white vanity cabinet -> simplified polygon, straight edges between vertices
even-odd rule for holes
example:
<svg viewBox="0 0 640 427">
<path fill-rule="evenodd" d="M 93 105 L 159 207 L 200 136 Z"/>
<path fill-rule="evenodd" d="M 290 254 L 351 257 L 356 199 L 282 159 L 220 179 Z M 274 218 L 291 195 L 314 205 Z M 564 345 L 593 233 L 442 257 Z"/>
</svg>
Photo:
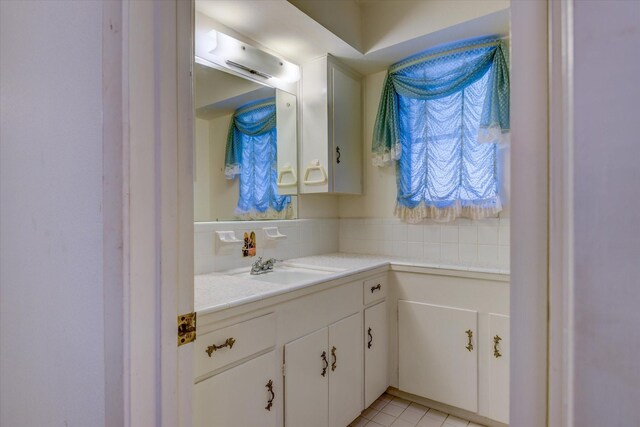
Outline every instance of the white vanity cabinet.
<svg viewBox="0 0 640 427">
<path fill-rule="evenodd" d="M 194 368 L 195 378 L 193 410 L 194 427 L 243 427 L 254 425 L 269 427 L 277 427 L 277 406 L 282 404 L 283 392 L 278 389 L 277 364 L 274 348 L 276 343 L 276 314 L 272 312 L 207 332 L 197 338 L 194 348 Z"/>
<path fill-rule="evenodd" d="M 509 325 L 510 320 L 508 316 L 491 313 L 489 315 L 489 326 L 490 348 L 486 349 L 490 353 L 489 372 L 490 394 L 489 405 L 489 409 L 485 415 L 492 419 L 505 423 L 509 423 L 509 368 L 510 364 L 509 345 L 510 330 Z"/>
<path fill-rule="evenodd" d="M 364 310 L 364 364 L 365 368 L 364 381 L 364 408 L 368 407 L 382 394 L 386 391 L 389 385 L 388 364 L 388 323 L 387 306 L 386 301 L 382 301 Z"/>
<path fill-rule="evenodd" d="M 406 301 L 398 301 L 399 343 L 399 382 L 401 390 L 473 412 L 478 412 L 478 361 L 476 336 L 478 328 L 477 311 Z"/>
<path fill-rule="evenodd" d="M 509 343 L 509 279 L 507 275 L 488 273 L 438 270 L 430 269 L 428 274 L 418 274 L 420 269 L 398 267 L 389 276 L 394 285 L 392 291 L 397 308 L 397 316 L 390 316 L 390 346 L 392 350 L 390 364 L 391 384 L 401 391 L 428 399 L 422 403 L 429 405 L 433 401 L 504 423 L 508 423 Z"/>
<path fill-rule="evenodd" d="M 285 345 L 284 353 L 285 395 L 285 425 L 313 427 L 346 426 L 358 416 L 363 409 L 362 391 L 363 377 L 363 365 L 361 332 L 362 328 L 362 313 L 356 313 L 329 326 L 295 340 Z"/>
<path fill-rule="evenodd" d="M 193 427 L 245 427 L 249 426 L 276 427 L 277 423 L 275 405 L 281 404 L 280 400 L 282 395 L 281 391 L 274 390 L 274 384 L 276 372 L 276 362 L 275 351 L 263 355 L 195 384 L 193 395 Z"/>
<path fill-rule="evenodd" d="M 301 97 L 302 104 L 301 115 L 302 130 L 301 169 L 300 193 L 327 193 L 362 194 L 362 98 L 361 76 L 338 62 L 328 54 L 302 66 Z"/>
</svg>

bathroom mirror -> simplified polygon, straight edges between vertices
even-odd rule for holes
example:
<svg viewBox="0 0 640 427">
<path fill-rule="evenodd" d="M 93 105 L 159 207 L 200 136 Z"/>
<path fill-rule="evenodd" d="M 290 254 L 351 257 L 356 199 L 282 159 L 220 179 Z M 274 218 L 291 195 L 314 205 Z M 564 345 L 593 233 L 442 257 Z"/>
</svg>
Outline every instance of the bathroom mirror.
<svg viewBox="0 0 640 427">
<path fill-rule="evenodd" d="M 204 64 L 196 62 L 194 68 L 195 139 L 194 160 L 194 220 L 198 222 L 240 220 L 293 219 L 297 218 L 297 101 L 295 95 L 250 79 L 214 64 Z"/>
</svg>

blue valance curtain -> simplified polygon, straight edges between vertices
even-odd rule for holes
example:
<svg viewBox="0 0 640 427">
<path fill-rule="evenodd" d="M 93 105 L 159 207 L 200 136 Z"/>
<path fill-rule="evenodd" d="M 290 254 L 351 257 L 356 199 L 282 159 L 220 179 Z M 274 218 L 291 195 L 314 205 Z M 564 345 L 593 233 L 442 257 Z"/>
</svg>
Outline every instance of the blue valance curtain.
<svg viewBox="0 0 640 427">
<path fill-rule="evenodd" d="M 250 102 L 244 105 L 236 110 L 231 120 L 227 140 L 225 160 L 225 178 L 234 179 L 236 175 L 240 175 L 239 184 L 239 197 L 235 215 L 244 219 L 270 219 L 293 218 L 293 212 L 291 202 L 291 197 L 278 195 L 277 188 L 277 138 L 275 97 Z"/>
<path fill-rule="evenodd" d="M 425 218 L 451 220 L 457 217 L 480 218 L 497 214 L 501 209 L 498 191 L 497 156 L 497 143 L 507 142 L 509 129 L 509 78 L 506 49 L 502 41 L 494 38 L 483 38 L 458 43 L 425 51 L 392 65 L 387 74 L 375 124 L 372 148 L 373 164 L 380 166 L 396 164 L 398 189 L 396 215 L 410 222 L 418 222 Z"/>
</svg>

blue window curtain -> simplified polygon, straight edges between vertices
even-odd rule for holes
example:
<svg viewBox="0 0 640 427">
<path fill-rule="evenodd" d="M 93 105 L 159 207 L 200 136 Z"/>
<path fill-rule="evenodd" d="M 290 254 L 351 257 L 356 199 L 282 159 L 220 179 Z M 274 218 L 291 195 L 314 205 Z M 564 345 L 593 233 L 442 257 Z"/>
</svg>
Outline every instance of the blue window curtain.
<svg viewBox="0 0 640 427">
<path fill-rule="evenodd" d="M 236 217 L 243 219 L 288 219 L 293 217 L 293 211 L 291 203 L 291 197 L 278 195 L 277 186 L 277 138 L 275 97 L 250 102 L 242 106 L 236 110 L 231 120 L 227 140 L 225 160 L 225 178 L 232 179 L 239 175 L 239 196 L 236 211 Z"/>
<path fill-rule="evenodd" d="M 506 144 L 509 138 L 509 79 L 506 49 L 502 41 L 494 38 L 481 38 L 428 50 L 400 61 L 389 68 L 384 85 L 374 129 L 372 148 L 373 165 L 382 166 L 395 164 L 398 190 L 395 215 L 413 224 L 427 217 L 446 222 L 461 217 L 476 219 L 495 215 L 502 210 L 498 189 L 497 156 L 498 144 Z"/>
</svg>

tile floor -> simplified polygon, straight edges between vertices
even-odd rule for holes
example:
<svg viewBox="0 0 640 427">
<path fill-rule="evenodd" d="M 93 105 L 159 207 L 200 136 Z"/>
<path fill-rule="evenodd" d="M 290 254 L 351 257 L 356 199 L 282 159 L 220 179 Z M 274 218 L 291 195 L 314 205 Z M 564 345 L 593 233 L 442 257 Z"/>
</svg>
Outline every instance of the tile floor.
<svg viewBox="0 0 640 427">
<path fill-rule="evenodd" d="M 349 427 L 431 427 L 482 427 L 481 425 L 432 409 L 410 401 L 389 395 L 385 393 L 380 397 L 355 420 L 351 423 Z"/>
</svg>

